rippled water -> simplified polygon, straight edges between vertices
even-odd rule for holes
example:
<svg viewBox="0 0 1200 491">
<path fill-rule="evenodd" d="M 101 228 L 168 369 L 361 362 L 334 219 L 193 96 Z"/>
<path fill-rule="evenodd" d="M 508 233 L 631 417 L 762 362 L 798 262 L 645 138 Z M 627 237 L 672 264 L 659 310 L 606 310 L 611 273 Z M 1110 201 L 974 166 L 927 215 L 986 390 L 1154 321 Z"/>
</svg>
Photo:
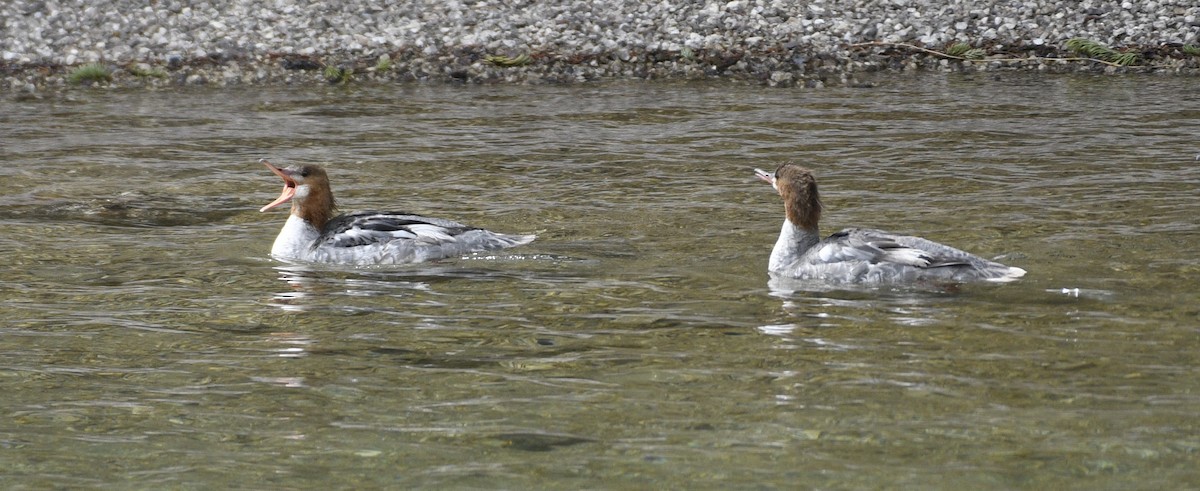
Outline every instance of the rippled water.
<svg viewBox="0 0 1200 491">
<path fill-rule="evenodd" d="M 1200 94 L 1187 78 L 990 75 L 882 79 L 877 87 L 797 91 L 720 83 L 557 86 L 183 89 L 160 92 L 77 90 L 58 97 L 0 100 L 0 252 L 5 258 L 0 289 L 1 484 L 29 488 L 686 488 L 1002 488 L 1161 489 L 1199 486 L 1200 308 L 1198 229 Z M 823 185 L 825 232 L 856 224 L 925 235 L 1031 271 L 1020 283 L 932 291 L 905 289 L 771 289 L 764 268 L 783 214 L 778 197 L 749 172 L 789 159 L 813 167 Z M 344 209 L 407 209 L 512 233 L 538 233 L 538 242 L 506 253 L 418 266 L 358 271 L 288 266 L 265 257 L 285 213 L 256 211 L 278 195 L 279 180 L 254 161 L 263 156 L 281 163 L 326 163 Z"/>
</svg>

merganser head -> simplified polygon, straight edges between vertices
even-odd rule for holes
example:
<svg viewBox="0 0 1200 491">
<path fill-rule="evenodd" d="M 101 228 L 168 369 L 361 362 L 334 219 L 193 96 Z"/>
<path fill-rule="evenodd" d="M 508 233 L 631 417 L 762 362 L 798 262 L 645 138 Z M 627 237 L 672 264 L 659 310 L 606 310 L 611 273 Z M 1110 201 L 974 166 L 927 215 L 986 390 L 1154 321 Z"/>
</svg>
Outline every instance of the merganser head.
<svg viewBox="0 0 1200 491">
<path fill-rule="evenodd" d="M 792 163 L 783 163 L 773 173 L 755 168 L 755 173 L 757 177 L 773 186 L 783 199 L 787 218 L 792 223 L 803 228 L 816 230 L 818 225 L 822 208 L 819 198 L 819 194 L 816 180 L 811 170 Z"/>
<path fill-rule="evenodd" d="M 259 212 L 264 212 L 287 202 L 292 201 L 291 213 L 307 220 L 320 229 L 331 216 L 336 206 L 325 170 L 318 165 L 294 165 L 284 168 L 276 167 L 265 159 L 259 159 L 265 166 L 284 180 L 284 187 L 279 198 L 261 208 Z"/>
</svg>

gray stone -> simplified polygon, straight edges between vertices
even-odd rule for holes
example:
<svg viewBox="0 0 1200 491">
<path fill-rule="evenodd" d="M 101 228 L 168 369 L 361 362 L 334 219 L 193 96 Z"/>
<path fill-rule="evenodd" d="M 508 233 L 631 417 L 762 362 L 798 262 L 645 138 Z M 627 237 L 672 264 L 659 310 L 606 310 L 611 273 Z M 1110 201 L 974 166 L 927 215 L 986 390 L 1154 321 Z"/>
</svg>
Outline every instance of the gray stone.
<svg viewBox="0 0 1200 491">
<path fill-rule="evenodd" d="M 96 61 L 120 65 L 142 61 L 156 68 L 197 70 L 184 83 L 217 83 L 249 80 L 255 83 L 319 80 L 319 74 L 283 72 L 278 57 L 301 55 L 325 64 L 354 60 L 360 65 L 373 66 L 386 55 L 398 68 L 380 76 L 403 80 L 532 81 L 573 81 L 612 77 L 657 77 L 734 76 L 778 83 L 776 72 L 817 79 L 810 87 L 836 82 L 833 72 L 884 66 L 953 70 L 957 63 L 942 64 L 912 50 L 913 59 L 894 64 L 893 55 L 852 46 L 856 43 L 882 41 L 922 45 L 935 50 L 957 41 L 984 48 L 1033 46 L 1063 51 L 1066 40 L 1081 36 L 1113 47 L 1154 48 L 1170 43 L 1196 43 L 1200 3 L 1171 0 L 1084 2 L 1078 6 L 1045 0 L 1004 1 L 932 0 L 827 0 L 809 3 L 778 0 L 643 1 L 639 0 L 528 2 L 403 1 L 387 3 L 359 0 L 299 4 L 291 1 L 215 0 L 196 2 L 161 0 L 149 6 L 142 0 L 103 0 L 69 8 L 52 1 L 13 0 L 0 3 L 0 59 L 6 78 L 26 76 L 40 66 L 76 65 Z M 481 62 L 485 55 L 512 55 L 533 54 L 536 61 L 524 67 L 500 67 Z M 809 74 L 791 60 L 814 53 L 836 53 Z M 742 60 L 713 71 L 710 67 L 736 52 Z M 1176 61 L 1181 68 L 1196 69 L 1197 61 Z M 993 69 L 990 65 L 965 63 L 964 69 Z M 1029 69 L 1046 70 L 1046 65 L 1034 62 Z"/>
</svg>

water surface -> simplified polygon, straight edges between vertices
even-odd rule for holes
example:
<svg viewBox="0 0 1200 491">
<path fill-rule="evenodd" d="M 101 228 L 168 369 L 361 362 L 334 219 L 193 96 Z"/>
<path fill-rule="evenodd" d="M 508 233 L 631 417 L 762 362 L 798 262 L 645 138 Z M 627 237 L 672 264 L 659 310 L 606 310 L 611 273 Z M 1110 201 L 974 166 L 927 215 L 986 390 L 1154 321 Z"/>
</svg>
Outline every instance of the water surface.
<svg viewBox="0 0 1200 491">
<path fill-rule="evenodd" d="M 0 101 L 0 252 L 5 258 L 0 285 L 0 465 L 6 487 L 45 488 L 723 488 L 999 488 L 1160 489 L 1198 486 L 1200 309 L 1198 230 L 1200 95 L 1189 78 L 985 75 L 884 79 L 875 87 L 802 91 L 723 83 L 547 86 L 376 86 L 103 91 Z M 749 170 L 789 160 L 814 168 L 822 184 L 825 233 L 856 224 L 918 234 L 1030 270 L 1021 283 L 943 289 L 771 288 L 764 268 L 783 215 L 780 199 Z M 539 234 L 537 243 L 505 252 L 409 267 L 351 270 L 291 266 L 266 257 L 285 213 L 256 211 L 277 196 L 281 182 L 255 161 L 265 156 L 276 162 L 326 164 L 344 209 L 405 209 L 502 231 Z"/>
</svg>

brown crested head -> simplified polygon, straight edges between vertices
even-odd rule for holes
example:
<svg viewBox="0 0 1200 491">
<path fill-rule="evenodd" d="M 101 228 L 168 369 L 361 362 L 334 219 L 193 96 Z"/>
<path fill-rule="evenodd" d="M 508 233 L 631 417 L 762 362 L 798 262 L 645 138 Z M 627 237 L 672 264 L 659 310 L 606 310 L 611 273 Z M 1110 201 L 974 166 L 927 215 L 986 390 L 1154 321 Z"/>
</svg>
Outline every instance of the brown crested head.
<svg viewBox="0 0 1200 491">
<path fill-rule="evenodd" d="M 284 188 L 279 198 L 259 210 L 266 211 L 289 201 L 292 202 L 291 213 L 304 219 L 320 230 L 333 216 L 336 209 L 336 203 L 331 189 L 326 171 L 320 166 L 310 164 L 289 166 L 285 168 L 277 167 L 265 160 L 260 160 L 274 173 L 284 180 Z"/>
<path fill-rule="evenodd" d="M 777 168 L 773 176 L 773 185 L 783 199 L 788 220 L 802 228 L 816 230 L 819 222 L 822 209 L 816 180 L 811 170 L 792 163 L 784 163 Z"/>
</svg>

